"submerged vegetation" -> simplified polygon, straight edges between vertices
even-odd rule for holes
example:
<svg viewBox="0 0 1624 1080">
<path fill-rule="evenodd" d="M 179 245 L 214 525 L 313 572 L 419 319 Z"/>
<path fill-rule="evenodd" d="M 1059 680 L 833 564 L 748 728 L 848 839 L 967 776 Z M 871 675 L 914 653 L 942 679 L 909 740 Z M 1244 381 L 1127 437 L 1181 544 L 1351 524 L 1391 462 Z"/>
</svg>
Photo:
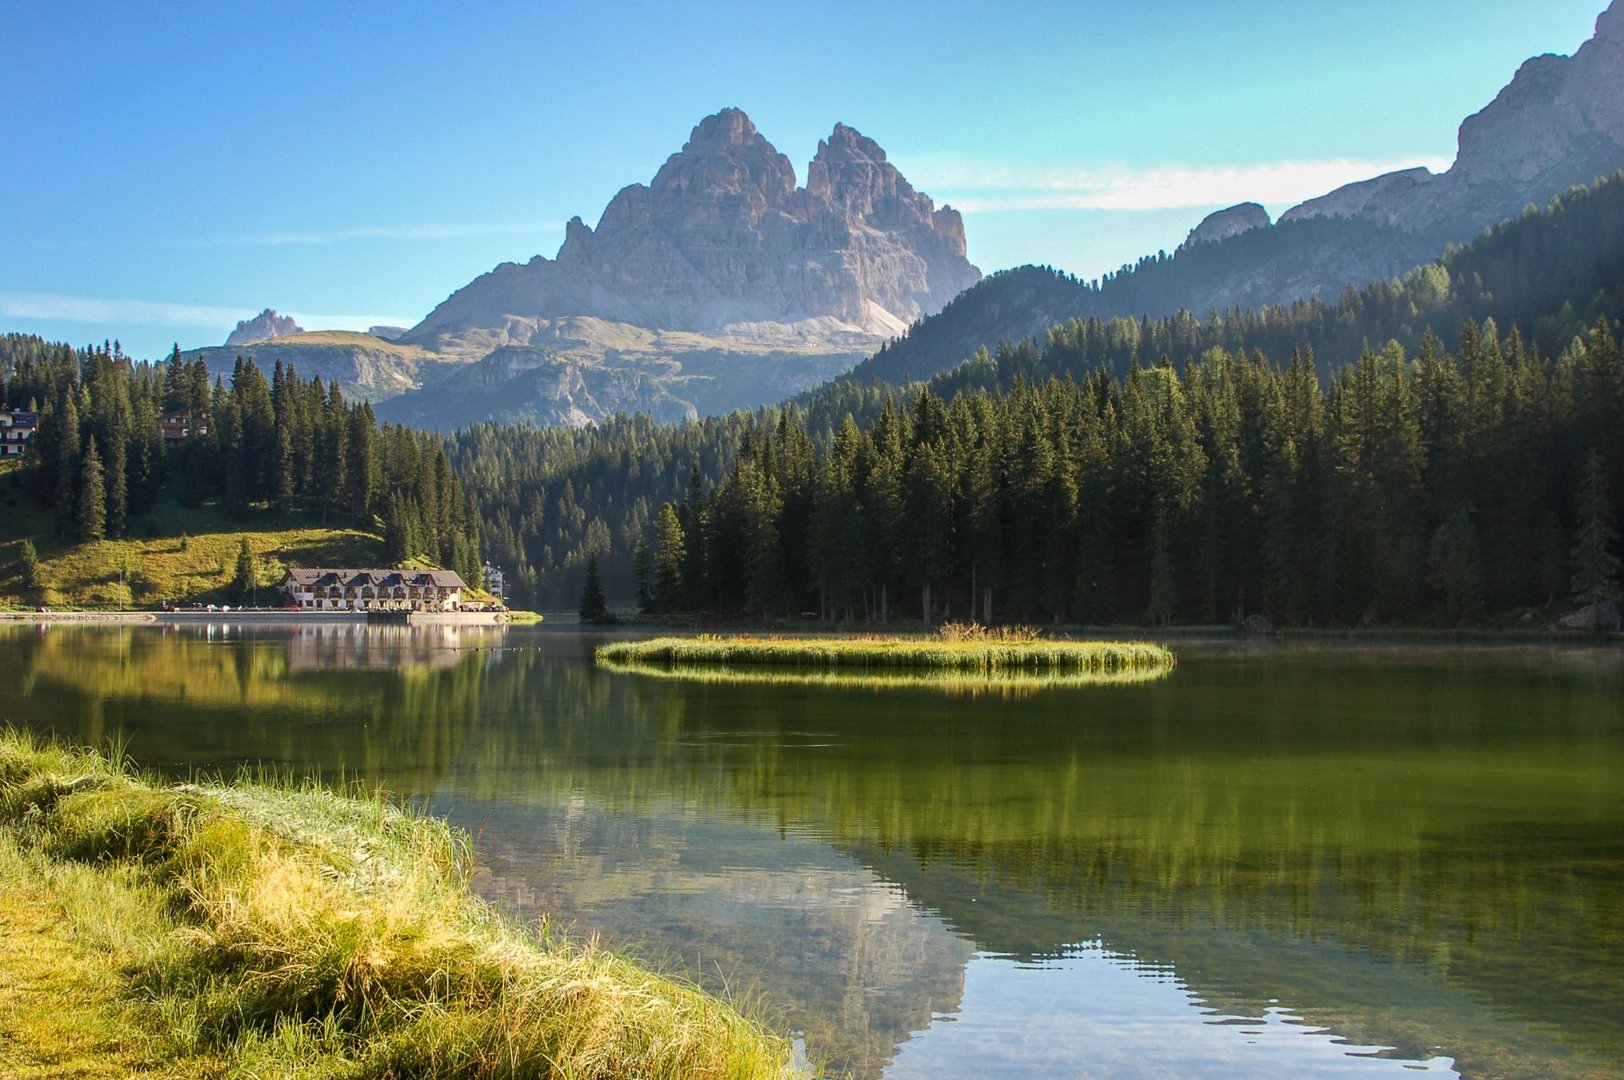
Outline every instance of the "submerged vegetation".
<svg viewBox="0 0 1624 1080">
<path fill-rule="evenodd" d="M 984 630 L 976 625 L 951 624 L 932 637 L 780 637 L 734 636 L 663 637 L 637 642 L 618 642 L 599 646 L 595 654 L 599 662 L 674 668 L 790 667 L 860 672 L 919 669 L 927 671 L 992 675 L 1125 675 L 1168 672 L 1175 664 L 1174 654 L 1163 646 L 1144 642 L 1043 640 L 1031 631 Z"/>
<path fill-rule="evenodd" d="M 119 760 L 0 732 L 0 897 L 31 889 L 60 915 L 69 937 L 10 921 L 0 928 L 0 975 L 44 950 L 63 955 L 62 971 L 100 971 L 118 992 L 81 995 L 68 977 L 59 1000 L 29 1001 L 33 1011 L 7 1020 L 12 1028 L 38 1015 L 39 1026 L 7 1037 L 46 1068 L 66 1053 L 86 1054 L 84 1032 L 139 1030 L 145 1036 L 139 1068 L 264 1076 L 645 1077 L 765 1077 L 791 1074 L 791 1047 L 712 998 L 599 951 L 534 937 L 503 921 L 467 892 L 467 839 L 436 820 L 408 814 L 379 799 L 361 800 L 318 789 L 248 783 L 163 785 L 138 778 Z"/>
</svg>

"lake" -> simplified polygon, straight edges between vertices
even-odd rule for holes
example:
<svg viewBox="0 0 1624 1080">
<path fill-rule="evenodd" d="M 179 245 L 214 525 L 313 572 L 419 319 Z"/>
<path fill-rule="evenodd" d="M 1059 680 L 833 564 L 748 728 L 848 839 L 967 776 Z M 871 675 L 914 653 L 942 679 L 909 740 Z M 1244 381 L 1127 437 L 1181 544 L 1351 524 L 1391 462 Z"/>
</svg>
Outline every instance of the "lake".
<svg viewBox="0 0 1624 1080">
<path fill-rule="evenodd" d="M 0 627 L 0 719 L 99 746 L 117 741 L 137 763 L 175 775 L 254 768 L 385 787 L 468 830 L 476 839 L 475 887 L 520 919 L 540 919 L 741 999 L 835 1074 L 860 1077 L 1343 1076 L 1599 1077 L 1624 1073 L 1624 653 L 1615 648 L 1186 644 L 1170 677 L 1142 685 L 993 688 L 685 682 L 595 670 L 590 653 L 603 636 L 555 630 L 327 626 L 290 628 Z"/>
</svg>

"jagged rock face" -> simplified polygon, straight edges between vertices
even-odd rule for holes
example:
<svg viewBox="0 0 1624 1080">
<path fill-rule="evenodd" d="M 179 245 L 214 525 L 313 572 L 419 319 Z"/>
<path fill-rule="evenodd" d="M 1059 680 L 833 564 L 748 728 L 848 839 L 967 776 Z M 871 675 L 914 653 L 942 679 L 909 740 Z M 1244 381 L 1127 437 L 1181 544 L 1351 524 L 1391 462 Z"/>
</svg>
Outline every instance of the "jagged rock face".
<svg viewBox="0 0 1624 1080">
<path fill-rule="evenodd" d="M 1432 182 L 1437 177 L 1428 168 L 1418 167 L 1385 174 L 1368 180 L 1351 183 L 1322 196 L 1307 201 L 1284 212 L 1280 219 L 1281 223 L 1315 217 L 1371 218 L 1380 219 L 1381 215 L 1372 209 L 1373 200 L 1390 201 L 1393 192 L 1413 192 L 1416 187 Z M 1395 224 L 1390 220 L 1381 220 L 1382 224 Z"/>
<path fill-rule="evenodd" d="M 1459 128 L 1457 157 L 1448 172 L 1436 175 L 1425 169 L 1404 170 L 1346 186 L 1285 212 L 1282 221 L 1314 216 L 1356 217 L 1444 239 L 1463 239 L 1519 211 L 1530 202 L 1540 206 L 1566 188 L 1624 167 L 1624 0 L 1615 0 L 1597 19 L 1595 34 L 1570 57 L 1545 55 L 1528 59 L 1489 105 L 1464 121 Z"/>
<path fill-rule="evenodd" d="M 1189 233 L 1180 250 L 1200 243 L 1220 241 L 1257 228 L 1267 228 L 1270 224 L 1270 218 L 1264 207 L 1254 202 L 1247 202 L 1214 212 L 1206 217 Z"/>
<path fill-rule="evenodd" d="M 273 309 L 267 308 L 254 318 L 238 322 L 234 331 L 229 335 L 224 344 L 228 347 L 249 342 L 267 340 L 286 335 L 304 333 L 303 329 L 290 317 L 280 315 Z"/>
<path fill-rule="evenodd" d="M 742 325 L 799 323 L 824 320 L 834 328 L 877 335 L 897 334 L 910 320 L 932 313 L 981 276 L 967 260 L 962 219 L 911 187 L 874 142 L 842 124 L 819 147 L 804 188 L 797 188 L 794 168 L 737 108 L 703 119 L 681 151 L 668 159 L 649 184 L 624 187 L 607 206 L 596 229 L 572 218 L 556 260 L 535 257 L 526 265 L 504 264 L 453 295 L 406 337 L 423 342 L 508 322 L 587 315 L 642 327 L 715 333 Z"/>
</svg>

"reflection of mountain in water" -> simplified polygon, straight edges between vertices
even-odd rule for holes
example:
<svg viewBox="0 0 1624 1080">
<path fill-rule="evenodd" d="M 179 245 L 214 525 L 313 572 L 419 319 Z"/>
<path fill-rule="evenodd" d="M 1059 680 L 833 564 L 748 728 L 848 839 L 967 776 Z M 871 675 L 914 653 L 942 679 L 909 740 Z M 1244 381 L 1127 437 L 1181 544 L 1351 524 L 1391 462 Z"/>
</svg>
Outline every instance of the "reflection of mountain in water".
<svg viewBox="0 0 1624 1080">
<path fill-rule="evenodd" d="M 482 838 L 475 886 L 520 918 L 561 912 L 571 937 L 603 932 L 616 950 L 629 950 L 644 962 L 696 976 L 708 988 L 761 1006 L 776 1029 L 797 1032 L 835 1074 L 876 1075 L 909 1032 L 928 1028 L 934 1015 L 957 1009 L 972 945 L 917 909 L 902 890 L 813 839 L 762 828 L 761 821 L 720 820 L 679 800 L 654 800 L 633 817 L 610 811 L 579 793 L 556 802 L 451 812 Z"/>
<path fill-rule="evenodd" d="M 933 693 L 664 683 L 611 676 L 591 667 L 591 637 L 510 631 L 497 645 L 412 637 L 206 637 L 79 629 L 0 633 L 0 665 L 12 674 L 14 712 L 91 743 L 122 734 L 137 761 L 184 770 L 261 761 L 377 782 L 433 801 L 478 837 L 480 888 L 526 917 L 544 912 L 759 999 L 787 1027 L 804 1031 L 811 1054 L 874 1076 L 902 1045 L 924 1047 L 936 1015 L 966 1008 L 976 951 L 1041 964 L 1088 946 L 1174 975 L 1210 1008 L 1240 1018 L 1286 1008 L 1361 1043 L 1394 1046 L 1415 1059 L 1442 1047 L 1468 1076 L 1605 1075 L 1624 1068 L 1624 934 L 1624 688 L 1617 653 L 1280 651 L 1215 661 L 1187 649 L 1175 677 L 1154 686 L 947 699 Z"/>
</svg>

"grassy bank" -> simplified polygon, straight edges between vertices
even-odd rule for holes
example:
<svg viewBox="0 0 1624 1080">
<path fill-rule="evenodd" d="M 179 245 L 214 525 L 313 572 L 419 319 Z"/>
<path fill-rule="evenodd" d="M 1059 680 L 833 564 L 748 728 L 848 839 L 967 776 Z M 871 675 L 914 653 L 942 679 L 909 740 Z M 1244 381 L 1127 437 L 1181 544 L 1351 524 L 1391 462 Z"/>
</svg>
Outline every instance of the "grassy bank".
<svg viewBox="0 0 1624 1080">
<path fill-rule="evenodd" d="M 467 892 L 467 840 L 438 821 L 406 814 L 382 801 L 249 783 L 164 785 L 137 777 L 114 759 L 48 745 L 9 731 L 0 735 L 0 898 L 51 916 L 0 921 L 0 986 L 28 985 L 30 993 L 0 1023 L 0 1052 L 39 1075 L 227 1075 L 329 1077 L 774 1077 L 790 1075 L 790 1047 L 710 997 L 601 952 L 530 936 L 500 919 Z"/>
<path fill-rule="evenodd" d="M 180 603 L 239 603 L 231 591 L 241 540 L 247 538 L 258 562 L 261 603 L 274 603 L 274 590 L 287 566 L 374 565 L 382 558 L 382 539 L 373 532 L 323 526 L 318 519 L 300 516 L 284 520 L 262 511 L 245 521 L 232 521 L 213 507 L 187 508 L 165 499 L 149 514 L 132 521 L 129 537 L 81 544 L 58 536 L 53 515 L 36 507 L 17 485 L 17 462 L 0 464 L 0 606 L 94 608 L 155 607 L 165 598 Z M 34 545 L 38 565 L 31 582 L 24 558 L 24 540 Z"/>
<path fill-rule="evenodd" d="M 795 667 L 825 670 L 873 670 L 922 669 L 947 672 L 1004 673 L 1101 673 L 1164 671 L 1174 667 L 1175 656 L 1162 645 L 1144 642 L 1044 640 L 1031 631 L 988 631 L 972 627 L 948 627 L 931 637 L 779 637 L 733 636 L 665 637 L 636 642 L 614 642 L 597 647 L 596 658 L 609 663 L 673 666 L 744 667 Z"/>
</svg>

